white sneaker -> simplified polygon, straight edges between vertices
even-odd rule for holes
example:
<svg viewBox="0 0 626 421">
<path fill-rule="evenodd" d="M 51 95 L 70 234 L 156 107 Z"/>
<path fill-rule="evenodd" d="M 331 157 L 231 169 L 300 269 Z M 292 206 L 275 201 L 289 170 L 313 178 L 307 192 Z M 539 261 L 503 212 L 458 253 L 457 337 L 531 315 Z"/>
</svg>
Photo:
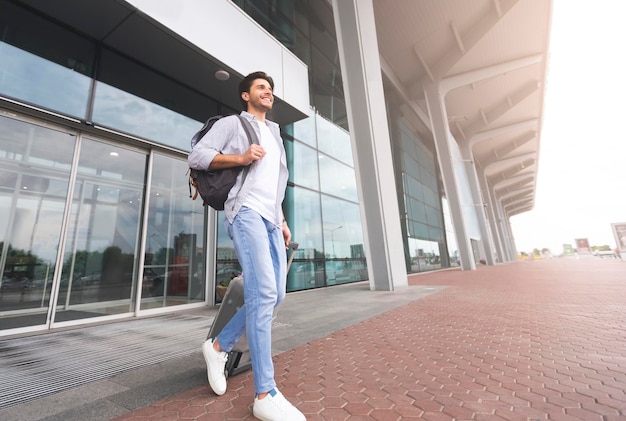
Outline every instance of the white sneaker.
<svg viewBox="0 0 626 421">
<path fill-rule="evenodd" d="M 256 396 L 254 400 L 253 415 L 258 419 L 264 421 L 306 421 L 305 416 L 282 395 L 275 387 L 265 398 L 259 400 Z"/>
<path fill-rule="evenodd" d="M 202 346 L 202 352 L 206 362 L 207 368 L 207 374 L 209 383 L 213 391 L 218 395 L 223 395 L 226 391 L 227 387 L 225 371 L 225 365 L 227 361 L 228 354 L 225 352 L 217 352 L 213 347 L 214 338 L 206 341 Z"/>
</svg>

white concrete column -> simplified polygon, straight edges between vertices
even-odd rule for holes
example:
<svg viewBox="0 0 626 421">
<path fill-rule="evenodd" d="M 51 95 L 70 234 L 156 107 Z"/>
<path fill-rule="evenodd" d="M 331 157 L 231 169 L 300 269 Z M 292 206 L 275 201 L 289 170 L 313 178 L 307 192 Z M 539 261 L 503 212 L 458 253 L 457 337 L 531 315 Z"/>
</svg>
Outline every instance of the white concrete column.
<svg viewBox="0 0 626 421">
<path fill-rule="evenodd" d="M 438 82 L 426 85 L 424 90 L 432 126 L 432 131 L 447 198 L 449 203 L 450 211 L 459 250 L 461 265 L 462 270 L 474 270 L 476 265 L 463 211 L 463 206 L 455 173 L 450 142 L 455 142 L 448 130 L 447 113 L 445 107 L 443 94 L 440 90 Z"/>
<path fill-rule="evenodd" d="M 488 221 L 491 229 L 493 243 L 500 262 L 506 262 L 501 235 L 501 234 L 498 228 L 499 218 L 494 199 L 493 198 L 494 194 L 491 189 L 490 185 L 487 181 L 483 170 L 481 169 L 478 179 L 478 181 L 482 191 L 485 196 L 484 198 L 487 204 Z"/>
<path fill-rule="evenodd" d="M 371 289 L 388 291 L 408 284 L 397 195 L 394 177 L 393 164 L 380 62 L 372 0 L 332 0 L 333 8 L 351 141 L 355 166 L 365 240 L 365 248 Z"/>
<path fill-rule="evenodd" d="M 461 152 L 463 157 L 473 200 L 481 237 L 481 243 L 485 256 L 487 265 L 494 265 L 494 249 L 487 223 L 486 210 L 487 203 L 482 196 L 475 164 L 473 160 L 473 156 L 468 143 L 461 147 Z"/>
<path fill-rule="evenodd" d="M 510 237 L 508 233 L 507 226 L 507 219 L 505 213 L 499 200 L 495 199 L 494 201 L 497 213 L 498 222 L 497 225 L 502 241 L 503 246 L 504 260 L 507 261 L 511 261 L 510 242 Z"/>
</svg>

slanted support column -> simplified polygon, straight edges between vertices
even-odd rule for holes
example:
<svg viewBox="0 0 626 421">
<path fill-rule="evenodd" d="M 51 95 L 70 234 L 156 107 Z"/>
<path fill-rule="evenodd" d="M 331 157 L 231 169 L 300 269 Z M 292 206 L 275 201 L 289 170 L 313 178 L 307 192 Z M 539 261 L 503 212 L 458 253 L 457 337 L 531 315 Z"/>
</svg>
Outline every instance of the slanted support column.
<svg viewBox="0 0 626 421">
<path fill-rule="evenodd" d="M 499 232 L 502 240 L 503 250 L 503 257 L 505 261 L 511 261 L 510 246 L 509 244 L 510 240 L 507 230 L 506 226 L 507 220 L 501 204 L 498 199 L 493 199 L 494 205 L 497 212 L 498 224 L 497 222 Z"/>
<path fill-rule="evenodd" d="M 503 249 L 503 244 L 500 231 L 498 227 L 499 223 L 499 218 L 493 197 L 495 193 L 491 189 L 491 187 L 487 181 L 483 170 L 481 169 L 479 176 L 479 184 L 484 195 L 485 195 L 484 199 L 486 200 L 487 204 L 488 219 L 491 229 L 493 243 L 500 262 L 507 262 Z"/>
<path fill-rule="evenodd" d="M 476 270 L 476 265 L 462 207 L 462 202 L 456 177 L 450 142 L 454 142 L 448 128 L 447 115 L 443 101 L 443 95 L 440 91 L 438 82 L 426 85 L 424 91 L 432 125 L 432 130 L 447 197 L 450 206 L 450 210 L 459 249 L 462 270 Z"/>
<path fill-rule="evenodd" d="M 372 0 L 332 0 L 333 8 L 351 141 L 359 193 L 361 217 L 364 226 L 365 248 L 371 289 L 389 291 L 408 284 L 398 203 L 395 184 L 391 149 L 382 79 L 381 66 L 377 41 Z"/>
<path fill-rule="evenodd" d="M 487 203 L 481 195 L 476 168 L 476 165 L 473 159 L 473 155 L 467 143 L 461 149 L 466 168 L 469 183 L 473 199 L 481 236 L 481 240 L 485 255 L 486 263 L 489 265 L 495 265 L 493 244 L 491 240 L 491 236 L 487 224 L 486 209 Z"/>
</svg>

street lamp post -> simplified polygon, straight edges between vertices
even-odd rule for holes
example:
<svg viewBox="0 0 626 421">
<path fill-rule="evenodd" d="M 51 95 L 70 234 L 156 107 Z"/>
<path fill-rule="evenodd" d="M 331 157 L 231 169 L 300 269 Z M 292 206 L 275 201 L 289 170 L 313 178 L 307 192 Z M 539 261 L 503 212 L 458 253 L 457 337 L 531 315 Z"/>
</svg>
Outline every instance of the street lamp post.
<svg viewBox="0 0 626 421">
<path fill-rule="evenodd" d="M 334 235 L 334 231 L 338 230 L 338 229 L 342 228 L 342 225 L 340 225 L 335 228 L 331 229 L 324 229 L 331 232 L 331 239 L 333 255 L 333 258 L 336 257 L 335 250 Z"/>
</svg>

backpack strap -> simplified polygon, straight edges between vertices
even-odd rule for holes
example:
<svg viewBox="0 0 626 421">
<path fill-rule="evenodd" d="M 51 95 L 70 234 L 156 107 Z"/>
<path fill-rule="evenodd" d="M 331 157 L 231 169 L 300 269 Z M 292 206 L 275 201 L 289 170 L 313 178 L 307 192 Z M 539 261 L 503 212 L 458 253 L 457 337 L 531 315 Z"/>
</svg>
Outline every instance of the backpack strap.
<svg viewBox="0 0 626 421">
<path fill-rule="evenodd" d="M 238 116 L 240 120 L 248 138 L 250 144 L 255 144 L 259 145 L 260 143 L 256 134 L 249 120 L 241 115 L 240 114 L 236 115 Z"/>
<path fill-rule="evenodd" d="M 251 145 L 255 144 L 259 145 L 260 143 L 257 135 L 249 120 L 238 113 L 237 117 L 240 119 L 241 123 Z M 243 167 L 243 171 L 242 182 L 240 189 L 243 185 L 251 164 Z"/>
</svg>

